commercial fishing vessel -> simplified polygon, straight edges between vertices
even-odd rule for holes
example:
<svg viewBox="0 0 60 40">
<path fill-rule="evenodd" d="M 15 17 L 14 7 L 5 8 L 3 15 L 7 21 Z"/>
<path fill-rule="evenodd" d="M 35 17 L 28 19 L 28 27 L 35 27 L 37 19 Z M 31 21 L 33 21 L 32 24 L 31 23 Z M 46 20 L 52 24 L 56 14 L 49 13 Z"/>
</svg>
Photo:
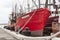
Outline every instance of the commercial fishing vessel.
<svg viewBox="0 0 60 40">
<path fill-rule="evenodd" d="M 59 12 L 60 14 L 59 8 L 60 10 L 60 3 L 59 5 L 60 1 L 60 0 L 43 0 L 43 3 L 41 2 L 42 0 L 32 0 L 30 1 L 34 4 L 32 5 L 31 3 L 32 7 L 30 7 L 30 3 L 28 3 L 28 0 L 27 0 L 27 4 L 28 8 L 27 9 L 28 11 L 25 10 L 25 12 L 22 5 L 20 5 L 20 13 L 17 12 L 17 5 L 16 3 L 15 8 L 12 9 L 15 9 L 15 13 L 13 10 L 11 15 L 10 13 L 10 15 L 9 22 L 7 27 L 5 26 L 6 29 L 12 30 L 16 32 L 26 36 L 37 37 L 45 36 L 49 36 L 53 33 L 54 34 L 58 32 L 58 34 L 54 35 L 58 37 L 59 32 L 60 28 L 59 30 L 60 25 L 59 21 L 60 23 L 60 18 L 59 14 L 60 16 Z M 36 3 L 36 1 L 37 1 L 37 2 Z"/>
</svg>

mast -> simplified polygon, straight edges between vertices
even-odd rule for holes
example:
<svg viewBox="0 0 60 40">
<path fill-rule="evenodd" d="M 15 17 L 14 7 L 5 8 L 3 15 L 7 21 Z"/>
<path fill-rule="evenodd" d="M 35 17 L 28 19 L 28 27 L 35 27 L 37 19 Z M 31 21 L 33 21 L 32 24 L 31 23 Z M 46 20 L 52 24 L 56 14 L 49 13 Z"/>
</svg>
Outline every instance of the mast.
<svg viewBox="0 0 60 40">
<path fill-rule="evenodd" d="M 58 4 L 57 6 L 55 0 L 53 0 L 54 4 L 53 3 L 55 10 L 55 17 L 56 15 L 57 13 L 58 15 Z"/>
<path fill-rule="evenodd" d="M 17 5 L 16 3 L 15 8 L 14 19 L 16 20 L 17 9 Z"/>
<path fill-rule="evenodd" d="M 58 5 L 55 5 L 56 10 L 55 13 L 58 14 Z"/>
<path fill-rule="evenodd" d="M 20 15 L 23 15 L 23 7 L 20 3 L 19 0 L 16 0 L 20 8 L 19 11 L 20 11 Z"/>
<path fill-rule="evenodd" d="M 21 4 L 20 7 L 20 14 L 23 15 L 23 9 Z"/>
<path fill-rule="evenodd" d="M 53 0 L 53 7 L 56 8 L 55 5 L 56 1 L 55 3 L 55 0 Z"/>
<path fill-rule="evenodd" d="M 29 0 L 27 0 L 28 11 L 29 13 L 30 9 Z"/>
<path fill-rule="evenodd" d="M 49 5 L 51 2 L 51 0 L 49 0 Z M 49 6 L 49 9 L 51 9 L 51 6 Z"/>
<path fill-rule="evenodd" d="M 37 8 L 38 8 L 38 6 L 35 2 L 34 0 L 32 0 L 32 1 Z"/>
<path fill-rule="evenodd" d="M 39 5 L 39 9 L 40 7 L 40 0 L 38 0 L 39 4 L 38 2 Z"/>
<path fill-rule="evenodd" d="M 45 7 L 46 8 L 48 8 L 48 0 L 46 0 Z"/>
</svg>

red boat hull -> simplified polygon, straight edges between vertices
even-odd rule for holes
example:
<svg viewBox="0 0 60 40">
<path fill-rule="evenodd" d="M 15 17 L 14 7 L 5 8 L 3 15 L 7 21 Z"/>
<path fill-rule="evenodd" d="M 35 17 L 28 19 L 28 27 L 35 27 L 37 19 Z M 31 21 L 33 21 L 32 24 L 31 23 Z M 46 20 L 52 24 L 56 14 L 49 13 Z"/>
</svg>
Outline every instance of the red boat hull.
<svg viewBox="0 0 60 40">
<path fill-rule="evenodd" d="M 24 28 L 27 27 L 28 27 L 30 31 L 34 31 L 43 30 L 47 20 L 50 15 L 51 14 L 49 10 L 44 8 L 45 9 L 41 8 L 40 9 L 36 9 L 36 11 L 32 18 L 31 19 Z M 21 16 L 16 19 L 16 22 L 15 27 L 19 27 L 22 28 L 23 26 L 28 20 L 32 15 L 34 12 L 33 10 L 32 12 L 30 12 L 27 14 Z"/>
</svg>

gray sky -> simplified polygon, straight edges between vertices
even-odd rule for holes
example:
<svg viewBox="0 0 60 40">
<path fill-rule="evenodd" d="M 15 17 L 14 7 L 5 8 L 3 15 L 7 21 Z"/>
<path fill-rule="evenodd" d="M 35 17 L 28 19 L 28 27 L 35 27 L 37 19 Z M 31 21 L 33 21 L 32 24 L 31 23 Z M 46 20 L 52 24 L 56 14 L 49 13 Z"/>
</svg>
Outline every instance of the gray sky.
<svg viewBox="0 0 60 40">
<path fill-rule="evenodd" d="M 12 6 L 12 0 L 0 0 L 0 23 L 7 23 L 8 21 L 8 17 L 11 12 Z"/>
<path fill-rule="evenodd" d="M 12 5 L 14 8 L 14 4 L 17 2 L 18 3 L 18 0 L 4 0 L 0 0 L 0 23 L 8 23 L 9 18 L 8 20 L 9 14 L 11 14 L 12 10 Z M 26 0 L 24 0 L 24 3 L 23 0 L 19 0 L 20 1 L 19 4 L 21 4 L 21 6 L 23 2 L 23 5 L 27 5 L 26 4 Z"/>
<path fill-rule="evenodd" d="M 22 1 L 24 0 L 19 0 L 19 3 L 18 0 L 0 0 L 0 23 L 8 23 L 9 18 L 8 20 L 9 14 L 11 14 L 12 10 L 12 5 L 14 8 L 14 5 L 17 1 L 17 3 L 22 5 L 26 7 L 27 5 L 27 0 Z M 30 5 L 32 5 L 32 4 L 31 0 L 29 0 Z M 41 0 L 41 1 L 42 1 L 43 0 Z M 18 4 L 18 6 L 19 6 L 19 5 Z"/>
<path fill-rule="evenodd" d="M 12 10 L 12 5 L 14 8 L 15 3 L 19 1 L 17 0 L 0 0 L 0 23 L 8 23 L 9 18 L 8 20 L 9 14 L 11 14 Z M 18 0 L 20 1 L 19 4 L 22 4 L 23 0 Z M 25 2 L 25 1 L 24 0 L 24 2 Z"/>
</svg>

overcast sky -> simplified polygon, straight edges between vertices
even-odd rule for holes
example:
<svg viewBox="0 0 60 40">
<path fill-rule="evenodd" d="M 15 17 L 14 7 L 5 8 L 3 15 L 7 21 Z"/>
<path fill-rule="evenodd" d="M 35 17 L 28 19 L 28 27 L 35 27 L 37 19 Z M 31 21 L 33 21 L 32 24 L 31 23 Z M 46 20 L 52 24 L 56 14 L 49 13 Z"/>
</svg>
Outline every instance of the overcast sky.
<svg viewBox="0 0 60 40">
<path fill-rule="evenodd" d="M 12 0 L 0 0 L 0 23 L 7 23 L 8 21 L 8 17 L 11 12 L 12 6 Z"/>
<path fill-rule="evenodd" d="M 16 2 L 21 4 L 22 6 L 22 3 L 25 7 L 27 4 L 26 5 L 27 1 L 27 0 L 22 1 L 24 0 L 19 0 L 19 3 L 18 0 L 0 0 L 0 23 L 8 23 L 9 18 L 8 20 L 9 14 L 11 14 L 12 10 L 12 5 L 13 7 L 15 2 L 16 4 Z M 30 4 L 32 4 L 31 2 Z M 29 0 L 29 2 L 30 2 L 30 1 Z"/>
<path fill-rule="evenodd" d="M 0 0 L 0 23 L 8 23 L 9 18 L 8 20 L 9 14 L 11 14 L 12 10 L 12 5 L 14 8 L 14 4 L 17 2 L 22 5 L 23 0 L 19 0 L 19 3 L 18 0 Z M 23 1 L 25 2 L 27 0 Z M 25 3 L 24 4 L 25 6 Z"/>
</svg>

